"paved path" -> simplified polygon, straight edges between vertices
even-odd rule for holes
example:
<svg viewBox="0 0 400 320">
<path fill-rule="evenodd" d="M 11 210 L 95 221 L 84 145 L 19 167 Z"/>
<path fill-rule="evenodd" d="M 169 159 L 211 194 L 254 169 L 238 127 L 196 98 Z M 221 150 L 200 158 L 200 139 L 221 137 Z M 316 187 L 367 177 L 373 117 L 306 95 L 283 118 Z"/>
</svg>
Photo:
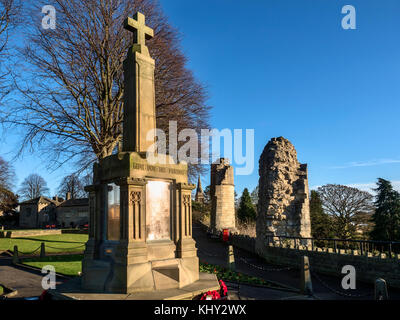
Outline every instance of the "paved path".
<svg viewBox="0 0 400 320">
<path fill-rule="evenodd" d="M 44 275 L 40 273 L 40 271 L 13 266 L 12 263 L 11 258 L 2 256 L 0 256 L 0 283 L 4 285 L 9 288 L 16 289 L 18 292 L 18 294 L 12 298 L 18 298 L 37 297 L 41 295 L 44 290 L 41 285 L 42 280 Z M 61 283 L 65 280 L 58 277 L 57 285 Z"/>
<path fill-rule="evenodd" d="M 234 253 L 235 255 L 235 265 L 238 272 L 255 276 L 268 280 L 277 282 L 292 287 L 299 288 L 300 282 L 300 270 L 296 269 L 277 271 L 273 271 L 273 269 L 278 269 L 283 267 L 269 264 L 256 255 L 235 247 Z M 369 300 L 373 299 L 374 288 L 373 285 L 357 281 L 357 290 L 351 290 L 351 294 L 356 295 L 362 295 L 362 297 L 348 297 L 339 295 L 326 288 L 319 280 L 320 279 L 324 282 L 331 288 L 344 294 L 348 294 L 349 292 L 341 288 L 342 275 L 335 277 L 312 273 L 312 283 L 315 296 L 320 299 L 325 300 Z M 227 249 L 225 244 L 218 240 L 210 239 L 205 232 L 200 226 L 195 224 L 193 227 L 193 236 L 196 241 L 198 249 L 198 255 L 201 261 L 205 261 L 211 264 L 215 264 L 225 266 L 226 262 Z M 294 294 L 273 294 L 274 290 L 270 292 L 260 294 L 259 287 L 253 291 L 256 299 L 290 299 Z M 400 298 L 400 289 L 389 289 L 389 298 L 399 300 Z M 270 270 L 264 271 L 249 265 L 248 263 Z M 244 258 L 246 262 L 239 259 Z"/>
</svg>

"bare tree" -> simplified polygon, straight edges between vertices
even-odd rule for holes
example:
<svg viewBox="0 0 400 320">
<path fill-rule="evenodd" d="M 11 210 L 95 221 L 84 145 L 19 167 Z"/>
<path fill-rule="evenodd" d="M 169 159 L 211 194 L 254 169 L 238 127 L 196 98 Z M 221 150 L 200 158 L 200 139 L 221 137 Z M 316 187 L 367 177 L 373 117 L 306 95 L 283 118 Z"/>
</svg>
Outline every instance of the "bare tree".
<svg viewBox="0 0 400 320">
<path fill-rule="evenodd" d="M 72 175 L 65 176 L 61 182 L 58 189 L 59 194 L 66 195 L 64 194 L 70 193 L 72 199 L 82 198 L 86 196 L 86 192 L 84 190 L 84 186 L 79 176 L 75 174 L 70 174 Z"/>
<path fill-rule="evenodd" d="M 0 99 L 2 99 L 9 91 L 5 82 L 8 72 L 5 68 L 5 64 L 4 61 L 6 57 L 6 50 L 7 44 L 9 39 L 10 31 L 15 24 L 18 12 L 20 8 L 18 0 L 0 0 Z"/>
<path fill-rule="evenodd" d="M 373 209 L 373 202 L 372 204 L 373 196 L 369 193 L 355 188 L 342 185 L 333 184 L 329 184 L 318 188 L 318 192 L 322 201 L 323 208 L 325 212 L 333 216 L 334 226 L 335 232 L 337 236 L 343 239 L 348 239 L 354 237 L 356 232 L 365 221 L 365 215 L 371 216 Z"/>
<path fill-rule="evenodd" d="M 13 168 L 11 164 L 10 163 L 6 161 L 0 156 L 0 189 L 4 189 L 11 190 L 14 184 L 15 177 L 15 173 Z"/>
<path fill-rule="evenodd" d="M 22 199 L 28 200 L 36 198 L 42 196 L 48 195 L 49 191 L 50 191 L 44 178 L 37 174 L 30 174 L 22 183 L 20 188 L 18 192 Z"/>
<path fill-rule="evenodd" d="M 94 160 L 103 158 L 112 154 L 121 138 L 123 115 L 123 63 L 128 49 L 132 44 L 131 33 L 123 29 L 123 20 L 138 11 L 146 15 L 146 24 L 155 29 L 155 37 L 147 42 L 152 56 L 156 61 L 155 77 L 157 126 L 167 132 L 168 120 L 177 120 L 178 130 L 185 128 L 199 129 L 208 127 L 209 108 L 205 102 L 207 98 L 205 89 L 186 67 L 186 59 L 179 47 L 180 34 L 168 23 L 156 0 L 113 0 L 105 1 L 83 0 L 54 0 L 57 16 L 56 30 L 44 30 L 36 21 L 32 22 L 35 27 L 28 29 L 28 45 L 20 51 L 32 70 L 30 78 L 24 72 L 24 79 L 17 79 L 15 83 L 21 94 L 21 103 L 16 102 L 1 119 L 5 123 L 22 127 L 25 133 L 22 140 L 20 153 L 27 148 L 52 150 L 52 165 L 58 166 L 72 159 L 81 169 L 87 168 Z"/>
</svg>

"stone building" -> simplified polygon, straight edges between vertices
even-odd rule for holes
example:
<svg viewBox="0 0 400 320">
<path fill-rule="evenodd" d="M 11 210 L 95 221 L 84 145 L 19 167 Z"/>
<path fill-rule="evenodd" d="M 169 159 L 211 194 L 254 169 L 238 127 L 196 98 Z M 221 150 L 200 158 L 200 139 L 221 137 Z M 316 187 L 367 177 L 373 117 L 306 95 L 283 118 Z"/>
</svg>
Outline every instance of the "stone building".
<svg viewBox="0 0 400 320">
<path fill-rule="evenodd" d="M 229 160 L 227 159 L 221 158 L 211 165 L 211 183 L 210 187 L 211 203 L 211 223 L 210 227 L 212 232 L 219 231 L 223 229 L 236 229 L 235 209 L 234 186 L 234 174 L 233 167 L 229 165 Z"/>
<path fill-rule="evenodd" d="M 198 181 L 195 197 L 195 201 L 197 202 L 204 203 L 204 194 L 201 184 L 200 176 L 198 177 Z"/>
<path fill-rule="evenodd" d="M 70 227 L 83 226 L 89 222 L 89 198 L 83 198 L 81 199 L 68 199 L 60 204 L 56 209 L 56 213 L 57 225 L 64 227 Z"/>
<path fill-rule="evenodd" d="M 300 164 L 297 158 L 297 153 L 293 145 L 286 138 L 281 137 L 277 138 L 272 138 L 265 147 L 259 161 L 259 193 L 257 225 L 256 226 L 257 232 L 256 247 L 258 251 L 262 250 L 267 241 L 277 241 L 272 236 L 282 236 L 311 237 L 310 211 L 309 208 L 309 194 L 307 170 L 307 164 Z"/>
<path fill-rule="evenodd" d="M 58 197 L 54 197 L 51 199 L 43 196 L 20 203 L 19 227 L 24 228 L 43 228 L 47 225 L 54 224 L 60 227 L 71 227 L 82 226 L 88 223 L 89 211 L 89 202 L 88 198 L 78 199 L 71 199 L 71 195 L 67 194 L 67 200 Z"/>
<path fill-rule="evenodd" d="M 56 208 L 61 202 L 57 196 L 52 199 L 41 196 L 40 197 L 22 202 L 20 205 L 19 227 L 24 228 L 38 228 L 45 227 L 45 225 L 55 223 L 56 219 Z"/>
</svg>

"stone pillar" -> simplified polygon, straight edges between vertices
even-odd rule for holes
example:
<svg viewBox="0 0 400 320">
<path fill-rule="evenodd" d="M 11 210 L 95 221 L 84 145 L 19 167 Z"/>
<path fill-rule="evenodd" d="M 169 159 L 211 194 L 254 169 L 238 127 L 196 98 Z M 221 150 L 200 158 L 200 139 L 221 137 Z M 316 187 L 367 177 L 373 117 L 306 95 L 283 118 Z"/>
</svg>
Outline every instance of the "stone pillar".
<svg viewBox="0 0 400 320">
<path fill-rule="evenodd" d="M 177 255 L 179 258 L 188 257 L 196 257 L 197 250 L 195 246 L 195 242 L 192 237 L 192 215 L 191 196 L 191 192 L 195 186 L 190 184 L 178 183 L 177 186 L 178 201 L 177 202 L 179 206 L 177 220 L 177 234 L 178 238 L 177 245 Z"/>
<path fill-rule="evenodd" d="M 155 143 L 155 139 L 148 141 L 146 138 L 149 130 L 156 128 L 155 98 L 154 77 L 155 61 L 149 56 L 147 47 L 143 45 L 135 45 L 130 48 L 124 64 L 125 85 L 124 98 L 124 111 L 123 134 L 123 151 L 146 152 L 150 146 Z"/>
<path fill-rule="evenodd" d="M 147 249 L 145 227 L 145 191 L 146 181 L 143 179 L 128 178 L 117 181 L 121 188 L 121 209 L 120 214 L 121 238 L 119 248 L 123 257 L 127 259 L 125 262 L 127 264 L 147 262 Z"/>
<path fill-rule="evenodd" d="M 301 294 L 306 295 L 313 295 L 312 280 L 311 281 L 310 269 L 309 258 L 306 256 L 302 256 L 301 259 L 301 275 L 300 290 Z"/>
<path fill-rule="evenodd" d="M 194 239 L 192 237 L 192 216 L 191 193 L 195 186 L 191 184 L 181 183 L 177 183 L 177 193 L 179 210 L 177 212 L 177 222 L 178 228 L 176 233 L 178 234 L 177 251 L 177 258 L 180 258 L 180 275 L 179 288 L 199 280 L 199 260 L 197 256 L 197 250 Z"/>
<path fill-rule="evenodd" d="M 236 225 L 235 220 L 234 191 L 234 178 L 233 167 L 229 165 L 229 160 L 222 158 L 211 165 L 211 184 L 210 189 L 212 206 L 211 211 L 211 223 L 210 227 L 213 232 L 219 231 L 223 229 L 235 229 Z"/>
</svg>

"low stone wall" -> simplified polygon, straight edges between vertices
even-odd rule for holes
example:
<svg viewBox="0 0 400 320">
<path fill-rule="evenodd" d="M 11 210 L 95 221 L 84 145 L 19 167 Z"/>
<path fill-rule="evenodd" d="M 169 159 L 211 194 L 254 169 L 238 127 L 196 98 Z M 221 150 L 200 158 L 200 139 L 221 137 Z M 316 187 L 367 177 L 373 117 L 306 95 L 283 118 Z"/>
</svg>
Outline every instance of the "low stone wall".
<svg viewBox="0 0 400 320">
<path fill-rule="evenodd" d="M 59 229 L 45 230 L 41 230 L 37 229 L 39 230 L 24 230 L 4 231 L 0 231 L 0 238 L 13 238 L 26 237 L 39 236 L 48 235 L 61 234 L 61 230 Z"/>
<path fill-rule="evenodd" d="M 253 237 L 252 237 L 245 235 L 231 235 L 230 238 L 231 244 L 242 249 L 248 251 L 252 253 L 256 253 L 255 248 L 256 239 Z"/>
<path fill-rule="evenodd" d="M 369 283 L 374 283 L 377 278 L 384 278 L 387 282 L 388 286 L 400 288 L 400 254 L 390 259 L 383 254 L 378 256 L 374 256 L 370 253 L 361 256 L 359 252 L 354 250 L 339 250 L 338 253 L 334 253 L 332 248 L 315 248 L 313 252 L 310 248 L 302 247 L 301 249 L 288 247 L 272 246 L 265 246 L 262 252 L 256 252 L 255 245 L 255 238 L 241 235 L 231 235 L 231 243 L 235 246 L 250 252 L 255 253 L 262 257 L 268 262 L 279 265 L 300 267 L 301 256 L 308 256 L 309 258 L 311 269 L 322 273 L 341 277 L 345 276 L 341 272 L 343 266 L 348 265 L 355 266 L 357 279 Z"/>
</svg>

